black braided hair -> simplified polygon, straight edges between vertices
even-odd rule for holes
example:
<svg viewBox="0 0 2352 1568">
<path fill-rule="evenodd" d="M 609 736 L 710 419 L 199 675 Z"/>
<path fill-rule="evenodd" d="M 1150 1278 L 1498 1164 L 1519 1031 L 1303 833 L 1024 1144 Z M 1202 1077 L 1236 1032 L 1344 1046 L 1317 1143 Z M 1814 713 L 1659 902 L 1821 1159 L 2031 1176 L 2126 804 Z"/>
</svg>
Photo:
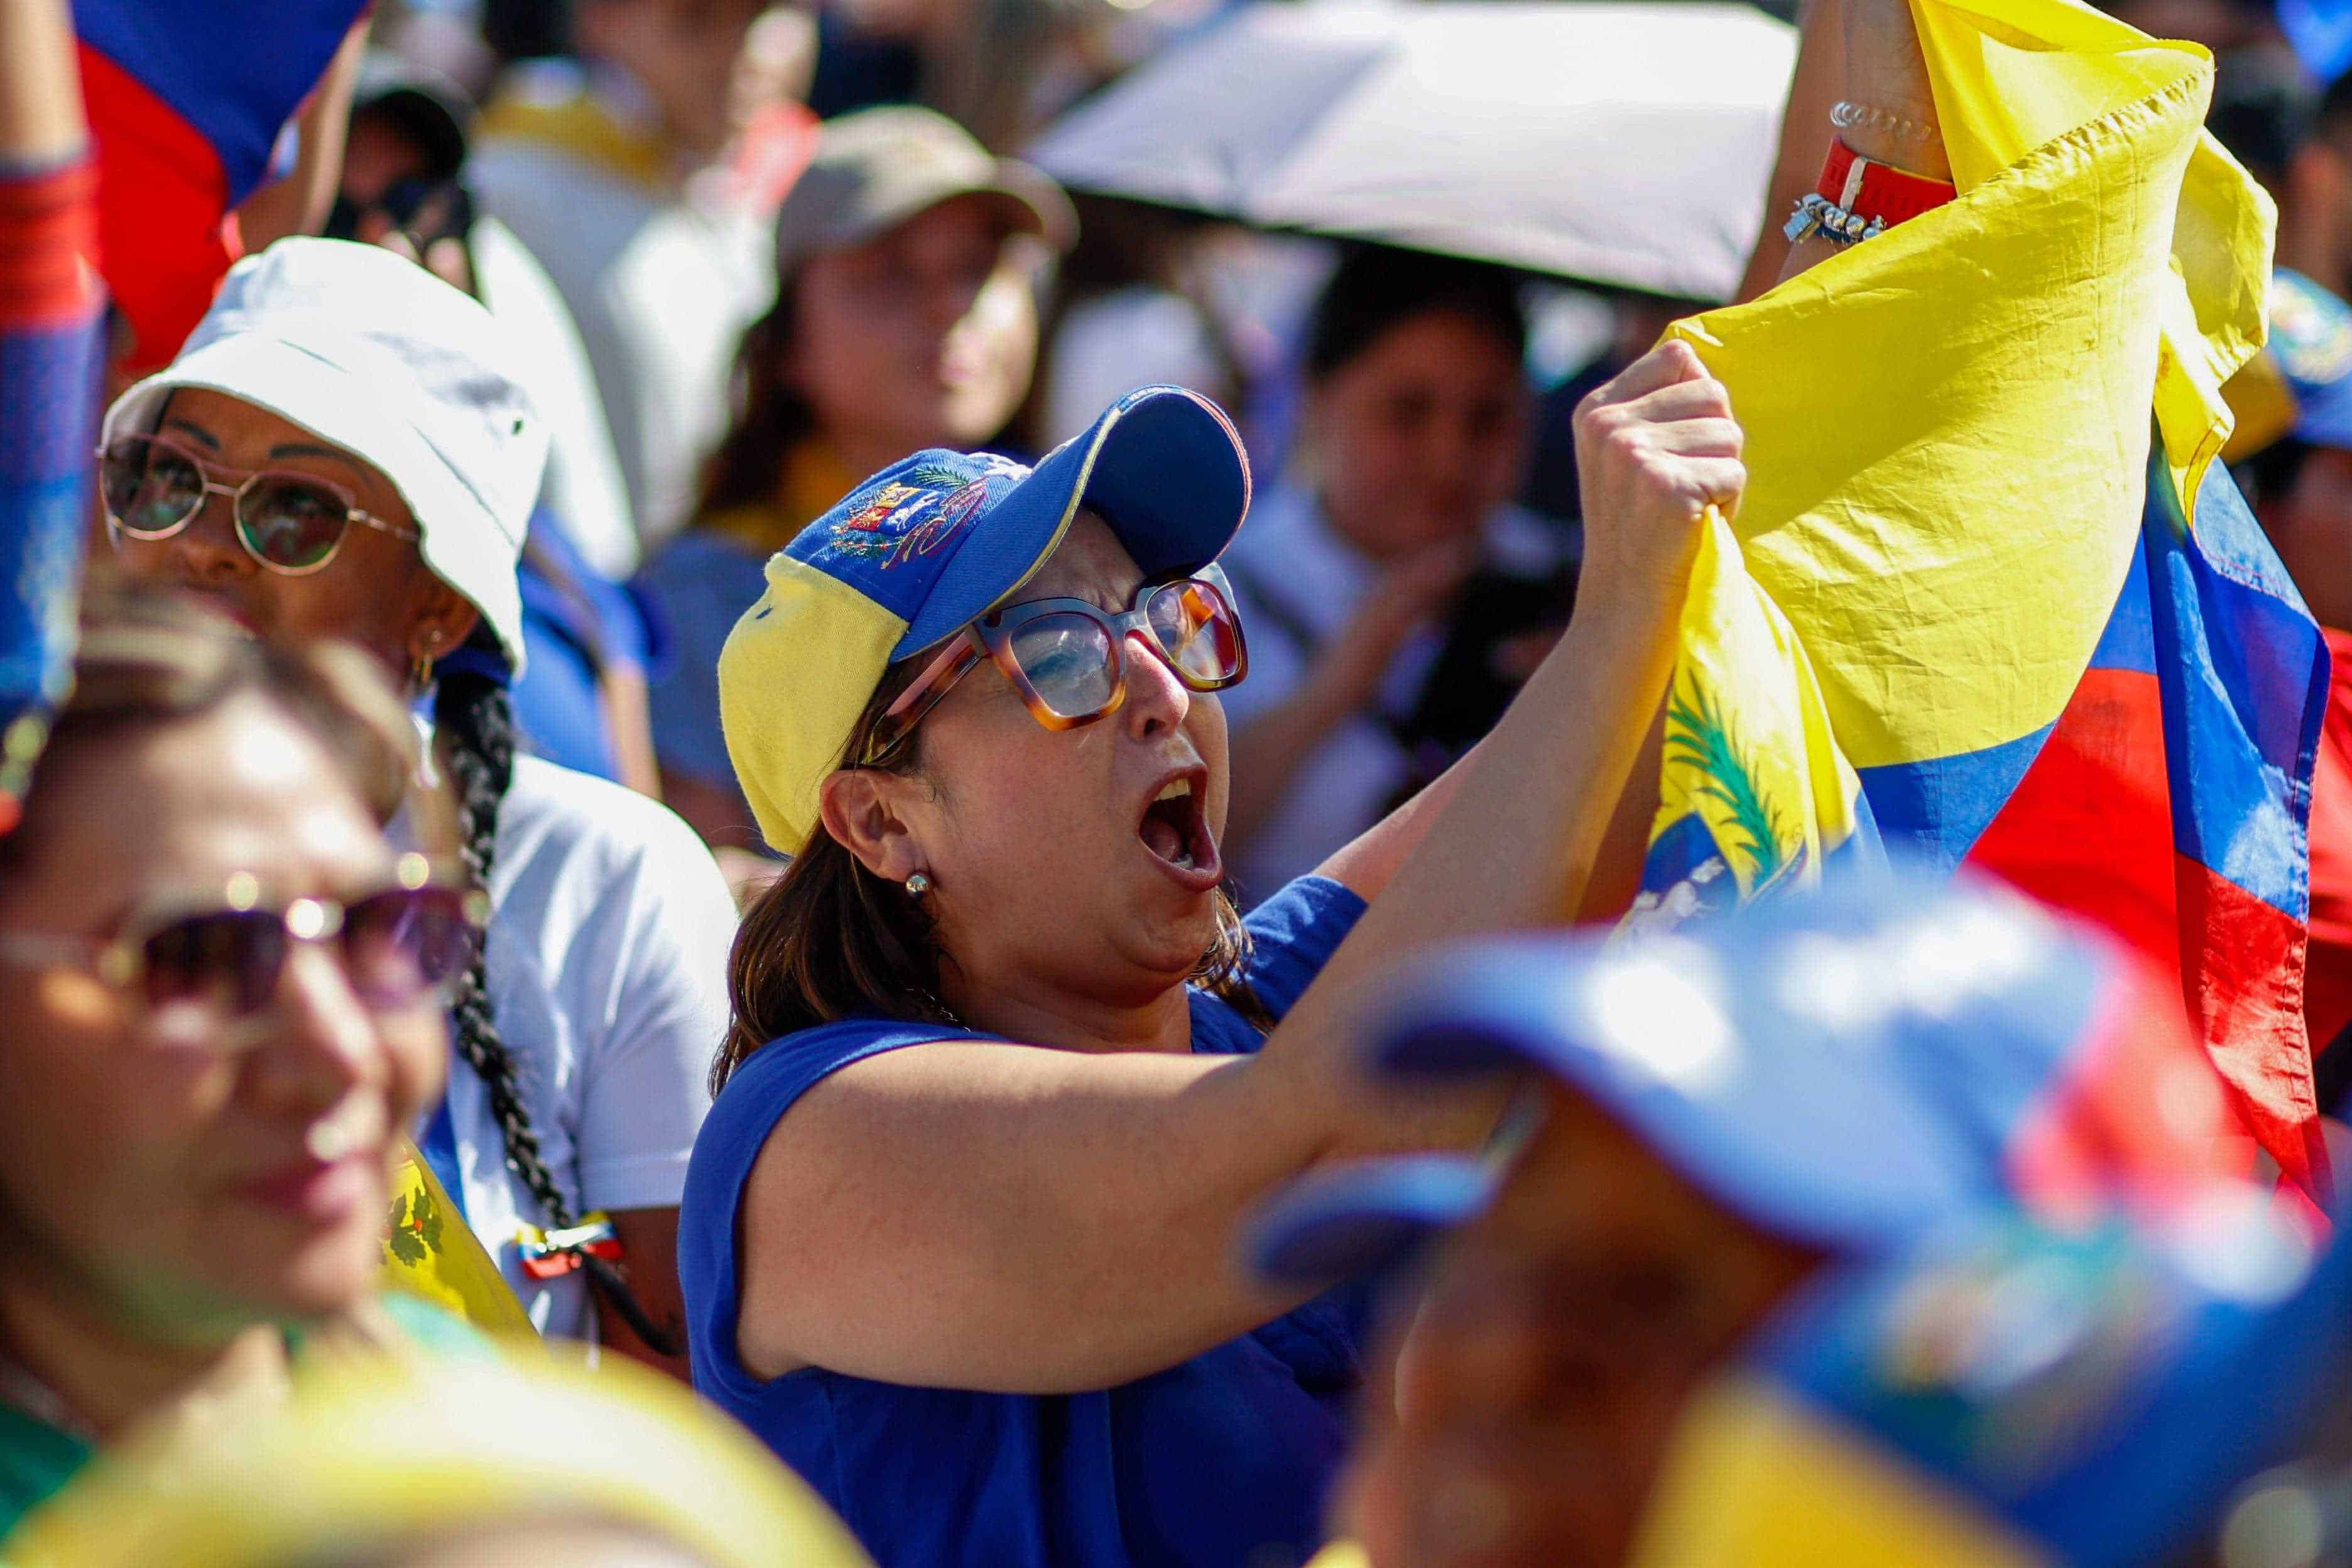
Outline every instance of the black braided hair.
<svg viewBox="0 0 2352 1568">
<path fill-rule="evenodd" d="M 433 711 L 437 732 L 448 738 L 447 764 L 456 790 L 460 826 L 460 856 L 468 878 L 487 893 L 494 865 L 499 812 L 512 778 L 518 738 L 507 688 L 469 659 L 437 674 Z M 501 1039 L 487 986 L 487 942 L 477 944 L 470 963 L 457 983 L 450 1009 L 456 1047 L 483 1084 L 500 1130 L 507 1167 L 530 1189 L 550 1229 L 569 1229 L 577 1218 L 544 1159 L 523 1099 L 515 1059 Z M 606 1260 L 583 1253 L 582 1261 L 591 1281 L 656 1353 L 676 1355 L 675 1339 L 657 1326 Z M 483 650 L 496 658 L 494 643 Z"/>
</svg>

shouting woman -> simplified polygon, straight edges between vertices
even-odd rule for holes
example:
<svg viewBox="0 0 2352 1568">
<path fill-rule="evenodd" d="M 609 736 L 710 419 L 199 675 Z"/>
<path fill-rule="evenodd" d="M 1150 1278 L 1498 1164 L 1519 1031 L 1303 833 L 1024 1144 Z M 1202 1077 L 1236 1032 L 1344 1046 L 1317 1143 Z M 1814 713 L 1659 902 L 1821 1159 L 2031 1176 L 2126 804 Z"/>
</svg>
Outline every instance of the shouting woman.
<svg viewBox="0 0 2352 1568">
<path fill-rule="evenodd" d="M 748 799 L 791 868 L 749 912 L 733 957 L 734 1021 L 681 1215 L 681 1258 L 698 1384 L 813 1480 L 884 1563 L 1297 1563 L 1311 1552 L 1358 1364 L 1351 1302 L 1266 1289 L 1237 1262 L 1234 1237 L 1251 1204 L 1289 1175 L 1353 1152 L 1476 1143 L 1499 1108 L 1480 1096 L 1407 1107 L 1368 1098 L 1348 1072 L 1345 1046 L 1363 993 L 1401 958 L 1445 937 L 1563 921 L 1577 908 L 1670 669 L 1673 627 L 1705 508 L 1735 505 L 1746 479 L 1726 395 L 1684 345 L 1665 345 L 1595 395 L 1583 415 L 1588 587 L 1570 630 L 1492 736 L 1432 788 L 1265 902 L 1244 926 L 1222 886 L 1228 741 L 1216 693 L 1246 675 L 1243 633 L 1216 561 L 1247 510 L 1249 469 L 1229 422 L 1196 395 L 1164 387 L 1130 395 L 1034 468 L 939 450 L 916 455 L 862 485 L 768 563 L 765 595 L 740 620 L 719 670 L 730 744 Z"/>
</svg>

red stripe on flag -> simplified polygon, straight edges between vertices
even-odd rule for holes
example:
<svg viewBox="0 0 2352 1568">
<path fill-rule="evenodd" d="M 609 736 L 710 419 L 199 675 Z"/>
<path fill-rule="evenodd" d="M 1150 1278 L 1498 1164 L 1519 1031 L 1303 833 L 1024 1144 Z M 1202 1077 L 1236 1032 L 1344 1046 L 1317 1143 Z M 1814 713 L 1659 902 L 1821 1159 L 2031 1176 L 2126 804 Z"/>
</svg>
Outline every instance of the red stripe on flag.
<svg viewBox="0 0 2352 1568">
<path fill-rule="evenodd" d="M 2302 1009 L 2305 927 L 2267 902 L 2192 859 L 2176 856 L 2184 981 L 2190 1013 L 2243 1119 L 2287 1179 L 2315 1194 L 2326 1193 L 2329 1180 L 2326 1152 L 2318 1123 L 2311 1053 Z M 2291 952 L 2295 962 L 2281 964 L 2274 955 Z"/>
<path fill-rule="evenodd" d="M 97 261 L 116 306 L 131 327 L 134 340 L 128 369 L 140 372 L 167 363 L 200 320 L 235 256 L 223 232 L 227 192 L 226 173 L 209 142 L 160 98 L 107 57 L 84 44 L 79 48 L 84 93 L 99 168 Z"/>
<path fill-rule="evenodd" d="M 2035 762 L 1972 850 L 1969 859 L 2053 906 L 2095 922 L 2179 988 L 2192 1029 L 2202 1042 L 2242 1123 L 2292 1184 L 2317 1193 L 2326 1171 L 2302 1012 L 2303 927 L 2277 909 L 2176 850 L 2159 685 L 2152 673 L 2088 669 Z"/>
<path fill-rule="evenodd" d="M 2088 669 L 2037 758 L 1970 852 L 1969 858 L 2046 902 L 2089 917 L 2151 963 L 2178 973 L 2181 929 L 2173 867 L 2175 857 L 2158 681 L 2151 672 Z"/>
<path fill-rule="evenodd" d="M 84 260 L 94 251 L 94 164 L 86 159 L 42 174 L 0 181 L 0 231 L 7 239 L 0 247 L 0 330 L 57 330 L 89 321 L 99 307 L 98 289 Z"/>
</svg>

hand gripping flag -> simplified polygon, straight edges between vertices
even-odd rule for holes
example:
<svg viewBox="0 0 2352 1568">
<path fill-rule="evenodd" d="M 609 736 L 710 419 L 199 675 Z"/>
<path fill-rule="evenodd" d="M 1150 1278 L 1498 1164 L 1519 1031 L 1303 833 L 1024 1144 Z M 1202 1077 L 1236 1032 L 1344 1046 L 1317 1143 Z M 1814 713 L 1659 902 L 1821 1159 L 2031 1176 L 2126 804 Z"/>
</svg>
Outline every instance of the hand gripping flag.
<svg viewBox="0 0 2352 1568">
<path fill-rule="evenodd" d="M 2215 457 L 2231 429 L 2220 386 L 2261 345 L 2272 215 L 2266 197 L 2200 129 L 2212 68 L 2201 48 L 2155 41 L 2074 0 L 1912 0 L 1959 197 L 1795 277 L 1763 298 L 1675 327 L 1733 391 L 1751 475 L 1739 515 L 1703 537 L 1668 705 L 1659 811 L 1636 919 L 1674 914 L 1811 878 L 1826 858 L 1899 845 L 1948 865 L 1971 858 L 2105 925 L 2181 978 L 2187 1005 L 2249 1129 L 2292 1182 L 2310 1188 L 2323 1167 L 2300 1011 L 2308 780 L 2326 683 L 2320 638 Z"/>
<path fill-rule="evenodd" d="M 132 368 L 151 368 L 168 362 L 209 304 L 215 286 L 236 257 L 222 230 L 225 216 L 263 183 L 279 132 L 313 88 L 363 7 L 362 0 L 74 0 L 83 89 L 100 166 L 98 258 L 114 303 L 131 327 Z"/>
</svg>

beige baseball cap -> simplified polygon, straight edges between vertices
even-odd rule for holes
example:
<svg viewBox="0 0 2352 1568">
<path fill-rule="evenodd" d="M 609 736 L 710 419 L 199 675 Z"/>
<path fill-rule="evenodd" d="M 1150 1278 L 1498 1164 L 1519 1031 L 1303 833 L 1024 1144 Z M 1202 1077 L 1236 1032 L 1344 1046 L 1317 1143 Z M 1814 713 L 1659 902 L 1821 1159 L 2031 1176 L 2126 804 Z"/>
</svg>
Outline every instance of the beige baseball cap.
<svg viewBox="0 0 2352 1568">
<path fill-rule="evenodd" d="M 825 122 L 810 163 L 787 195 L 777 219 L 777 259 L 783 266 L 808 255 L 857 245 L 944 201 L 964 195 L 985 195 L 998 201 L 1015 232 L 1037 235 L 1058 250 L 1066 250 L 1077 236 L 1076 215 L 1058 184 L 1031 165 L 995 157 L 955 121 L 929 109 L 898 104 L 864 110 Z"/>
</svg>

